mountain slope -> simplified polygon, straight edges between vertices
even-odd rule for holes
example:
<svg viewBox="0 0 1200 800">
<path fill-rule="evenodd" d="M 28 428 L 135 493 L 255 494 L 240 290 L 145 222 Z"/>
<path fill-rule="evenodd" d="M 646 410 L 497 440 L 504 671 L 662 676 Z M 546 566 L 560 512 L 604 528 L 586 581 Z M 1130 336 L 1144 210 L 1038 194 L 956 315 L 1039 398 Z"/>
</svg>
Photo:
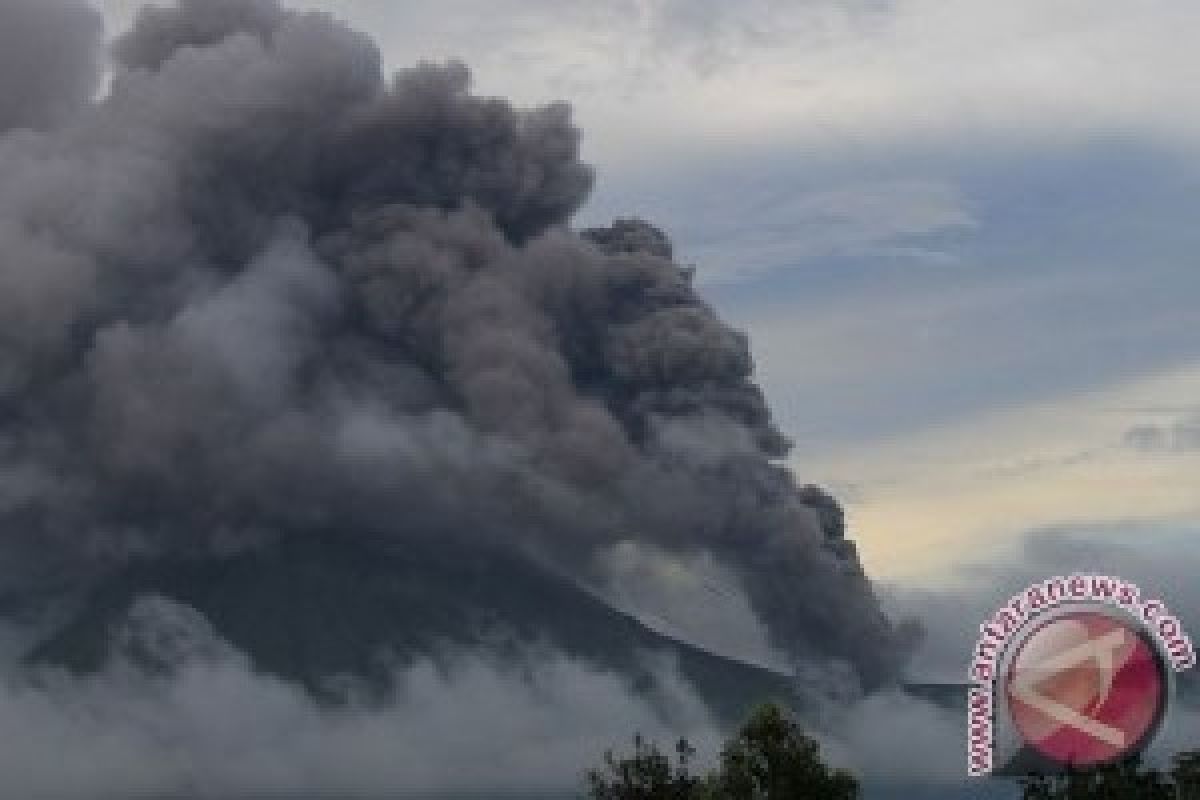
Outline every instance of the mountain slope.
<svg viewBox="0 0 1200 800">
<path fill-rule="evenodd" d="M 482 551 L 440 546 L 369 549 L 347 538 L 330 534 L 296 538 L 284 544 L 211 561 L 170 560 L 141 563 L 94 587 L 79 613 L 31 652 L 32 662 L 59 664 L 79 673 L 98 671 L 112 655 L 113 635 L 139 597 L 156 594 L 203 613 L 220 635 L 250 657 L 256 669 L 301 683 L 316 695 L 329 697 L 330 679 L 350 675 L 384 686 L 395 669 L 423 657 L 449 658 L 458 651 L 480 651 L 515 662 L 540 649 L 551 649 L 595 668 L 622 674 L 636 690 L 652 696 L 658 687 L 655 666 L 669 657 L 721 720 L 737 720 L 751 704 L 770 698 L 792 699 L 789 678 L 760 667 L 717 656 L 654 631 L 565 578 L 507 550 Z"/>
</svg>

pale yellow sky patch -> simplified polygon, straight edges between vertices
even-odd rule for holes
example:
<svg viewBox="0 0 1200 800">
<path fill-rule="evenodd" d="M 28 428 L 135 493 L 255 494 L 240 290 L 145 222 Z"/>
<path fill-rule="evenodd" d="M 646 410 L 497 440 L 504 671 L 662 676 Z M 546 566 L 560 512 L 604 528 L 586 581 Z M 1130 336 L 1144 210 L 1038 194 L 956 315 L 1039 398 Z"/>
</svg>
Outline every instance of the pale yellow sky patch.
<svg viewBox="0 0 1200 800">
<path fill-rule="evenodd" d="M 1135 424 L 1150 422 L 1170 423 L 1180 414 L 1176 407 L 1200 396 L 1200 363 L 1154 376 L 1040 404 L 990 413 L 964 422 L 833 454 L 816 463 L 806 454 L 805 475 L 819 474 L 830 484 L 854 487 L 847 499 L 849 522 L 869 573 L 877 578 L 902 581 L 946 575 L 947 570 L 1009 546 L 1030 530 L 1046 525 L 1154 519 L 1200 520 L 1200 453 L 1145 453 L 1123 445 L 1124 434 Z"/>
</svg>

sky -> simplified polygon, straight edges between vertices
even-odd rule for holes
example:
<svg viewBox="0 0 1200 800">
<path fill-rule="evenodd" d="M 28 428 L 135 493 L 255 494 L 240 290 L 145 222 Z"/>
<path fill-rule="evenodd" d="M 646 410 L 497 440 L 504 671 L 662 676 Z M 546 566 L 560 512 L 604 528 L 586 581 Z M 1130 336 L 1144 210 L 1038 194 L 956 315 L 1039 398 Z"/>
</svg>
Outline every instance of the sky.
<svg viewBox="0 0 1200 800">
<path fill-rule="evenodd" d="M 783 429 L 797 442 L 790 462 L 799 479 L 830 485 L 846 505 L 870 574 L 899 584 L 949 579 L 964 562 L 1002 550 L 1041 526 L 1129 523 L 1177 530 L 1200 521 L 1200 503 L 1192 484 L 1200 451 L 1200 313 L 1192 300 L 1200 278 L 1193 265 L 1200 229 L 1191 223 L 1200 182 L 1200 110 L 1192 96 L 1200 67 L 1190 53 L 1200 8 L 1184 1 L 1100 5 L 1082 0 L 946 3 L 929 0 L 748 0 L 603 0 L 588 2 L 533 0 L 300 0 L 303 6 L 332 11 L 379 39 L 389 66 L 459 57 L 474 69 L 476 90 L 530 104 L 562 100 L 572 103 L 599 180 L 581 224 L 635 212 L 665 227 L 717 307 L 750 333 L 762 382 Z M 124 26 L 137 2 L 101 0 L 113 28 Z"/>
</svg>

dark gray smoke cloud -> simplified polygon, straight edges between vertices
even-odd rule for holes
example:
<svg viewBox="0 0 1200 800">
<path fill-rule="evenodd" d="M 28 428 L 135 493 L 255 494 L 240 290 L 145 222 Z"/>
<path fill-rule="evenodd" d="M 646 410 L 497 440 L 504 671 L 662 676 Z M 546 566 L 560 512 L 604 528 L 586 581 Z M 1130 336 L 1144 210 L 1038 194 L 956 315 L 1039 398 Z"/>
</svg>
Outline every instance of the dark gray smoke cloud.
<svg viewBox="0 0 1200 800">
<path fill-rule="evenodd" d="M 0 133 L 16 128 L 40 128 L 62 120 L 89 100 L 98 85 L 102 26 L 100 15 L 80 0 L 0 0 L 0 109 Z"/>
<path fill-rule="evenodd" d="M 847 661 L 868 686 L 892 678 L 903 639 L 883 616 L 828 496 L 799 488 L 774 460 L 788 450 L 755 383 L 748 342 L 699 297 L 662 232 L 634 219 L 578 235 L 567 227 L 593 182 L 565 105 L 518 111 L 503 100 L 472 95 L 465 66 L 423 64 L 385 79 L 375 44 L 326 15 L 285 11 L 269 0 L 182 0 L 177 7 L 147 10 L 115 46 L 116 65 L 109 95 L 80 109 L 96 72 L 80 72 L 75 31 L 92 32 L 93 14 L 67 3 L 0 2 L 0 37 L 24 20 L 62 15 L 63 46 L 20 52 L 56 75 L 27 99 L 0 83 L 0 119 L 60 124 L 0 138 L 0 471 L 0 543 L 10 594 L 42 596 L 100 584 L 134 564 L 167 558 L 206 561 L 323 532 L 388 553 L 446 550 L 514 556 L 598 586 L 607 553 L 625 540 L 641 541 L 659 552 L 710 557 L 736 574 L 775 646 L 791 658 Z"/>
</svg>

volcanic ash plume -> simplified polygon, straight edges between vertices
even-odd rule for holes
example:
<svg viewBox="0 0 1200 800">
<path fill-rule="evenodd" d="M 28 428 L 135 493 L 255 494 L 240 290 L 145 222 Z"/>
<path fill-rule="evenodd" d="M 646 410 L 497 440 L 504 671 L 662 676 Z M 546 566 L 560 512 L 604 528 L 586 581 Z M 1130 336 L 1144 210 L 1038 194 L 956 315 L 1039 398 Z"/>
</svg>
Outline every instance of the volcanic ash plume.
<svg viewBox="0 0 1200 800">
<path fill-rule="evenodd" d="M 850 663 L 868 686 L 891 678 L 900 638 L 882 615 L 828 495 L 799 488 L 775 461 L 788 450 L 754 382 L 748 344 L 700 298 L 661 231 L 635 219 L 578 234 L 567 226 L 593 184 L 565 105 L 518 111 L 501 99 L 472 95 L 465 66 L 422 64 L 385 79 L 375 44 L 326 15 L 286 11 L 270 0 L 183 0 L 175 7 L 146 10 L 115 44 L 111 88 L 97 102 L 99 25 L 85 7 L 43 0 L 0 0 L 0 201 L 0 544 L 9 596 L 46 598 L 100 586 L 135 567 L 167 560 L 202 567 L 243 553 L 265 554 L 317 535 L 353 549 L 411 560 L 445 552 L 498 564 L 522 563 L 598 587 L 605 553 L 629 539 L 668 555 L 710 557 L 736 575 L 775 646 L 795 660 L 834 659 Z M 505 573 L 514 593 L 524 573 Z"/>
</svg>

